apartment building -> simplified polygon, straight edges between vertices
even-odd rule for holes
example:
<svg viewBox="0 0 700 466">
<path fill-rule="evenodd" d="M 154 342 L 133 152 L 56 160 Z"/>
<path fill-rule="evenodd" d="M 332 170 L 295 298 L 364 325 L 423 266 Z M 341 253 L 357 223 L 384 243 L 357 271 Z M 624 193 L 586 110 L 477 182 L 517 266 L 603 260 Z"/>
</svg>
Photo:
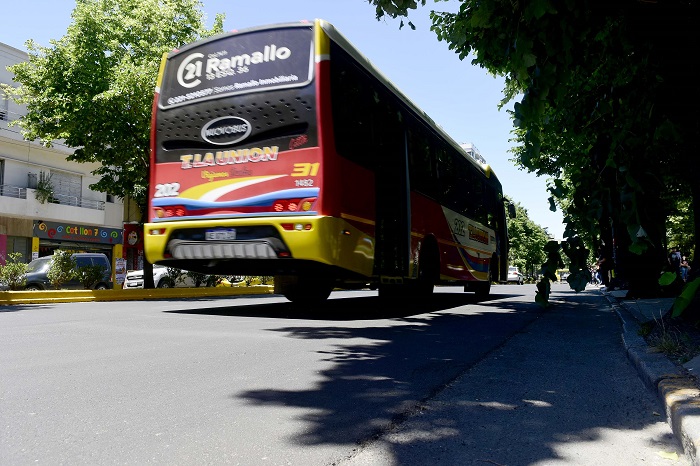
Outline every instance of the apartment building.
<svg viewBox="0 0 700 466">
<path fill-rule="evenodd" d="M 115 265 L 116 258 L 126 257 L 124 227 L 127 222 L 127 247 L 131 261 L 128 268 L 136 268 L 140 265 L 137 251 L 132 250 L 137 244 L 131 231 L 139 232 L 133 222 L 139 218 L 134 208 L 125 208 L 124 200 L 89 189 L 98 179 L 90 173 L 99 165 L 69 162 L 65 159 L 73 150 L 57 140 L 50 149 L 35 141 L 23 140 L 19 126 L 9 125 L 27 111 L 0 93 L 0 262 L 4 263 L 7 254 L 20 251 L 25 262 L 37 257 L 49 255 L 58 248 L 87 252 L 101 252 L 107 254 Z M 0 82 L 17 86 L 6 67 L 29 59 L 25 52 L 0 42 Z"/>
</svg>

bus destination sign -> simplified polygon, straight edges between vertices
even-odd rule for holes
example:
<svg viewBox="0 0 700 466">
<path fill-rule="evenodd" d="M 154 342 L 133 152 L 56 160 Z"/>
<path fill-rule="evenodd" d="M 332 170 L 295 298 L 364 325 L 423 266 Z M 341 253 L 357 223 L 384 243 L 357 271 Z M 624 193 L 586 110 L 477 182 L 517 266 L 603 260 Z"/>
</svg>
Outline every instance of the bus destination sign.
<svg viewBox="0 0 700 466">
<path fill-rule="evenodd" d="M 159 105 L 162 109 L 209 99 L 254 91 L 303 86 L 311 82 L 313 75 L 313 35 L 310 27 L 294 27 L 272 30 L 255 30 L 250 32 L 227 35 L 175 53 L 169 57 L 166 66 L 170 71 L 165 72 L 161 86 Z"/>
</svg>

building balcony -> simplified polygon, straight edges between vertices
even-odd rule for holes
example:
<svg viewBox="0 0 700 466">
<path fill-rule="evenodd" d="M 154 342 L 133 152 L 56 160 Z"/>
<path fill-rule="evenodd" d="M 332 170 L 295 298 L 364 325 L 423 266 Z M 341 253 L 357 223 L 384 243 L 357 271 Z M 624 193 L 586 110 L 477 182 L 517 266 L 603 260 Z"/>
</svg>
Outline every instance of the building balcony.
<svg viewBox="0 0 700 466">
<path fill-rule="evenodd" d="M 39 219 L 50 221 L 96 224 L 105 224 L 105 202 L 87 199 L 58 193 L 53 195 L 49 201 L 42 203 L 36 199 L 36 189 L 4 185 L 0 185 L 0 214 L 7 216 L 19 218 Z"/>
</svg>

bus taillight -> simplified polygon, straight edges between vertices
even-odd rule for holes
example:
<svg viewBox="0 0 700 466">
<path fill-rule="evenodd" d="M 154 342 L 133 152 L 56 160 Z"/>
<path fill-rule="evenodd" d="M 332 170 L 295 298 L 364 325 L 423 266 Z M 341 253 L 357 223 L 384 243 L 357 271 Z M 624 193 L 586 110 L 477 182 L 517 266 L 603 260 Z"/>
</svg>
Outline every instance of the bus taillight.
<svg viewBox="0 0 700 466">
<path fill-rule="evenodd" d="M 182 217 L 186 215 L 186 210 L 183 206 L 179 206 L 168 206 L 163 208 L 159 207 L 155 209 L 156 216 L 159 218 Z"/>
<path fill-rule="evenodd" d="M 305 198 L 307 199 L 303 199 L 300 203 L 300 210 L 303 211 L 307 211 L 312 210 L 312 208 L 316 200 L 316 198 Z"/>
<path fill-rule="evenodd" d="M 284 199 L 275 201 L 272 206 L 272 210 L 276 212 L 295 212 L 299 211 L 306 212 L 312 210 L 313 205 L 317 198 L 305 198 L 303 199 Z"/>
</svg>

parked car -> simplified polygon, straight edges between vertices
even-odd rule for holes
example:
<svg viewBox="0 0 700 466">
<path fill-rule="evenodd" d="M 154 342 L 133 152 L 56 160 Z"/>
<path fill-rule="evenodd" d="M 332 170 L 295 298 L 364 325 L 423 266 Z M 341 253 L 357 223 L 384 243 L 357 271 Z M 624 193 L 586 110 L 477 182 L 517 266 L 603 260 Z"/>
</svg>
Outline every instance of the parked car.
<svg viewBox="0 0 700 466">
<path fill-rule="evenodd" d="M 515 283 L 519 285 L 523 285 L 524 284 L 524 280 L 523 275 L 519 272 L 518 267 L 512 266 L 510 266 L 508 270 L 507 281 L 509 283 Z"/>
<path fill-rule="evenodd" d="M 155 264 L 153 267 L 153 272 L 154 284 L 156 288 L 189 287 L 195 287 L 194 281 L 182 271 L 176 269 L 172 269 L 166 266 Z M 136 289 L 144 287 L 143 270 L 133 270 L 127 271 L 122 289 Z M 179 272 L 179 274 L 173 272 L 169 273 L 169 269 L 173 271 Z"/>
<path fill-rule="evenodd" d="M 45 290 L 53 288 L 48 278 L 47 273 L 53 260 L 53 256 L 44 256 L 31 261 L 28 265 L 26 276 L 25 290 Z M 111 265 L 109 259 L 105 254 L 99 253 L 76 253 L 71 255 L 76 261 L 76 270 L 84 266 L 98 265 L 104 268 L 104 272 L 101 280 L 96 283 L 92 288 L 97 290 L 112 289 L 113 285 L 111 274 Z M 62 289 L 84 289 L 83 285 L 78 278 L 74 278 L 60 285 Z"/>
</svg>

